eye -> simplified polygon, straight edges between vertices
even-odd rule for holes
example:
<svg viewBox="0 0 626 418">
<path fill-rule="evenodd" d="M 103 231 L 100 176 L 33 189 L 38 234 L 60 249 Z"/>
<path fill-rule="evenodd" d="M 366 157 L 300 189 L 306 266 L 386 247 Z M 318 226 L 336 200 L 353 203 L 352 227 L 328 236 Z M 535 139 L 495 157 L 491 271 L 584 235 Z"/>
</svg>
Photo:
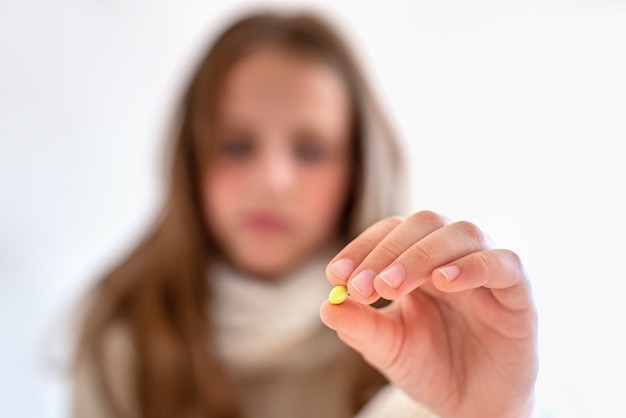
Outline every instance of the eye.
<svg viewBox="0 0 626 418">
<path fill-rule="evenodd" d="M 329 155 L 329 150 L 327 145 L 319 135 L 309 130 L 304 130 L 295 133 L 293 144 L 293 150 L 295 158 L 303 163 L 310 164 L 318 163 L 324 161 Z"/>
<path fill-rule="evenodd" d="M 310 143 L 304 143 L 302 144 L 297 144 L 294 151 L 296 158 L 301 161 L 307 163 L 314 163 L 319 162 L 324 160 L 326 156 L 326 151 L 321 145 Z"/>
<path fill-rule="evenodd" d="M 217 147 L 219 155 L 233 159 L 243 159 L 251 156 L 254 152 L 254 144 L 251 138 L 244 136 L 236 136 L 229 136 L 219 141 Z"/>
</svg>

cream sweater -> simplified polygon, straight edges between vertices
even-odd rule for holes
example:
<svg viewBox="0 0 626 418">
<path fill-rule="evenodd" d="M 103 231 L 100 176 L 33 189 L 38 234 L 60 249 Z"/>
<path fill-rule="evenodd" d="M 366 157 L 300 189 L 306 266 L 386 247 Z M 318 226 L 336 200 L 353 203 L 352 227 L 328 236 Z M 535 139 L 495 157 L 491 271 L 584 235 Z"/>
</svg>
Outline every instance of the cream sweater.
<svg viewBox="0 0 626 418">
<path fill-rule="evenodd" d="M 344 418 L 350 416 L 350 382 L 345 370 L 359 361 L 358 355 L 339 340 L 335 332 L 324 326 L 319 319 L 319 308 L 331 287 L 323 275 L 327 257 L 321 257 L 292 275 L 276 282 L 265 282 L 236 272 L 225 265 L 215 266 L 210 273 L 214 298 L 211 315 L 215 322 L 218 355 L 232 375 L 241 399 L 241 408 L 246 418 Z M 124 330 L 114 328 L 108 337 L 106 367 L 114 387 L 114 396 L 120 400 L 123 407 L 135 415 L 136 408 L 130 395 L 132 386 L 130 379 L 133 363 L 130 340 Z M 356 418 L 434 418 L 432 413 L 389 384 L 376 394 L 358 414 Z M 74 379 L 73 418 L 111 418 L 95 383 L 89 365 L 84 365 Z"/>
</svg>

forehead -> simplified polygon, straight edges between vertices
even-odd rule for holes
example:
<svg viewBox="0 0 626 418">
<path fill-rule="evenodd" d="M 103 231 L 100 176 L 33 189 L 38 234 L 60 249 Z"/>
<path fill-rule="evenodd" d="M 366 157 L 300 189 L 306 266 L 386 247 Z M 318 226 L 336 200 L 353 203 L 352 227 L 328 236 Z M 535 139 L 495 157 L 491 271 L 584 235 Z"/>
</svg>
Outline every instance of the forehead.
<svg viewBox="0 0 626 418">
<path fill-rule="evenodd" d="M 281 123 L 292 121 L 309 122 L 333 126 L 345 121 L 349 112 L 349 98 L 347 88 L 337 71 L 330 65 L 319 59 L 311 58 L 271 49 L 266 49 L 253 52 L 239 59 L 230 70 L 225 78 L 220 99 L 219 115 L 229 118 L 244 118 L 250 122 Z"/>
</svg>

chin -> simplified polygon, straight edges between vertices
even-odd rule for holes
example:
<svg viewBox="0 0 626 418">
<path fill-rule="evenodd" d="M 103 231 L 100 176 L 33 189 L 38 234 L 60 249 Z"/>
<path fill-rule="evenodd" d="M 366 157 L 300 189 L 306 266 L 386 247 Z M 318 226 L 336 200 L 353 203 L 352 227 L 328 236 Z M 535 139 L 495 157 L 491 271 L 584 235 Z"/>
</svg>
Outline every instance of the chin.
<svg viewBox="0 0 626 418">
<path fill-rule="evenodd" d="M 265 252 L 258 252 L 252 256 L 246 257 L 238 257 L 238 259 L 233 260 L 235 265 L 246 272 L 263 279 L 268 280 L 277 280 L 299 265 L 300 258 L 295 256 L 291 257 L 276 257 L 276 252 L 270 255 Z M 285 254 L 283 251 L 278 254 Z"/>
</svg>

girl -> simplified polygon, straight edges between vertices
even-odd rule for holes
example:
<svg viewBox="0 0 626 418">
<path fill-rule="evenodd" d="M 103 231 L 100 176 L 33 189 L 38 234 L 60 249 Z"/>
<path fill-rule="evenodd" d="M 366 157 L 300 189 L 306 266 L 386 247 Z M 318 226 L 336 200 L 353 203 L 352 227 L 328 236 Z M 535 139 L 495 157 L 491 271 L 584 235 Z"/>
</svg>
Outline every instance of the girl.
<svg viewBox="0 0 626 418">
<path fill-rule="evenodd" d="M 76 353 L 74 411 L 76 417 L 353 417 L 409 416 L 474 417 L 529 417 L 536 373 L 536 316 L 529 285 L 518 257 L 508 250 L 491 249 L 483 231 L 468 222 L 454 222 L 426 210 L 401 219 L 392 215 L 404 214 L 401 153 L 355 62 L 344 43 L 323 21 L 311 15 L 285 16 L 261 13 L 242 18 L 222 33 L 198 67 L 184 96 L 174 140 L 169 191 L 160 217 L 146 237 L 128 257 L 96 284 L 89 296 Z M 343 305 L 321 304 L 332 285 L 345 284 L 351 295 Z"/>
</svg>

